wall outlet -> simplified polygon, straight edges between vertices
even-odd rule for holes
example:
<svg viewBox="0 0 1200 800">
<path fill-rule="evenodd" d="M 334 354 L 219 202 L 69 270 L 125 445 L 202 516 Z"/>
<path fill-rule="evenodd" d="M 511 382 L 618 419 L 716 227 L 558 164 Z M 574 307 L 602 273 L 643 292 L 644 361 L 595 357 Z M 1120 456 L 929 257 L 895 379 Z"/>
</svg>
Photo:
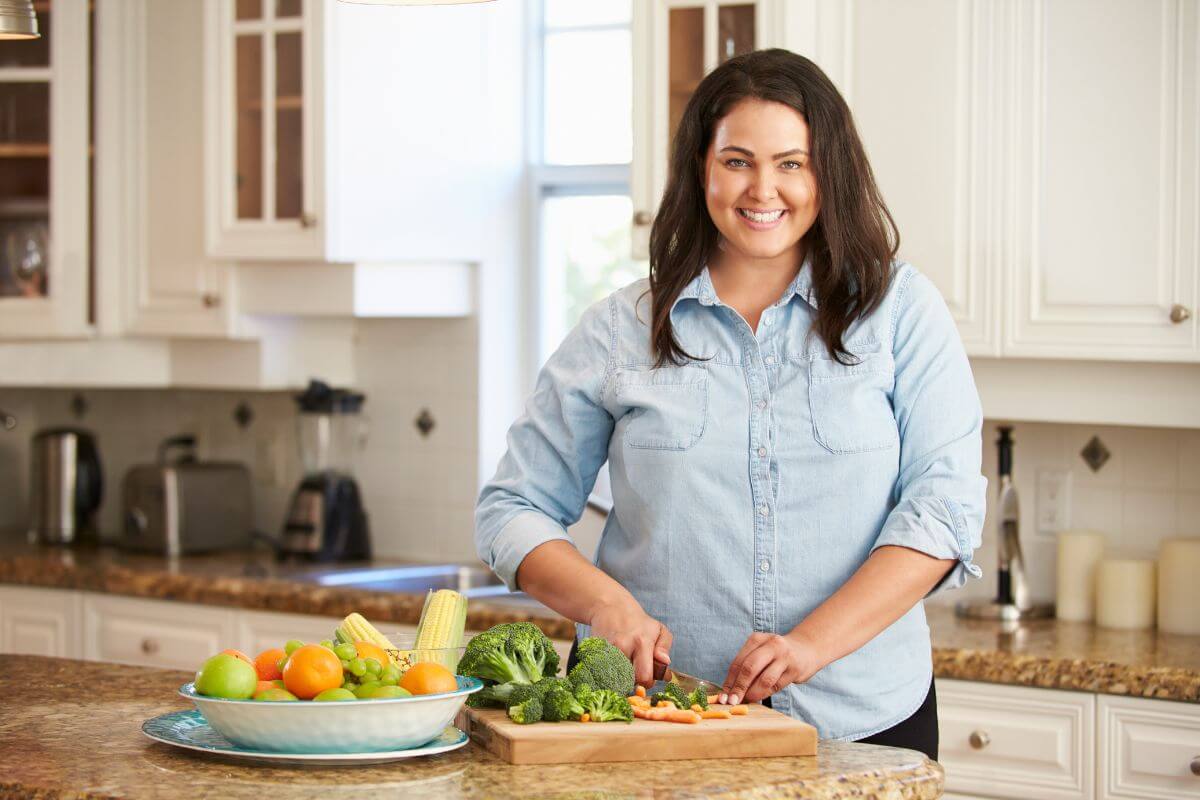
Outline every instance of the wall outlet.
<svg viewBox="0 0 1200 800">
<path fill-rule="evenodd" d="M 1036 518 L 1036 526 L 1039 533 L 1051 534 L 1068 528 L 1070 524 L 1070 502 L 1071 472 L 1064 470 L 1037 470 L 1037 487 L 1035 504 Z"/>
</svg>

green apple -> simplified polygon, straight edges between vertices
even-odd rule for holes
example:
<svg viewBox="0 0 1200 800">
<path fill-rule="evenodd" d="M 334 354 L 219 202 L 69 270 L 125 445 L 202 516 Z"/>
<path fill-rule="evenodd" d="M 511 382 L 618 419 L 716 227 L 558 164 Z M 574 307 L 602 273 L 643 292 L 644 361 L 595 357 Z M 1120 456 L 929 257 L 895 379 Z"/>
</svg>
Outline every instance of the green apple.
<svg viewBox="0 0 1200 800">
<path fill-rule="evenodd" d="M 245 661 L 233 655 L 222 653 L 208 659 L 196 675 L 195 688 L 199 694 L 226 699 L 248 699 L 253 695 L 257 685 L 258 677 L 255 668 Z"/>
<path fill-rule="evenodd" d="M 388 699 L 412 696 L 410 692 L 400 686 L 381 685 L 373 690 L 365 699 Z"/>
<path fill-rule="evenodd" d="M 255 695 L 253 699 L 257 701 L 298 701 L 297 697 L 285 689 L 279 688 L 273 688 L 262 691 Z"/>
<path fill-rule="evenodd" d="M 357 699 L 353 693 L 346 689 L 340 687 L 325 690 L 318 694 L 313 699 L 314 702 L 353 700 Z"/>
</svg>

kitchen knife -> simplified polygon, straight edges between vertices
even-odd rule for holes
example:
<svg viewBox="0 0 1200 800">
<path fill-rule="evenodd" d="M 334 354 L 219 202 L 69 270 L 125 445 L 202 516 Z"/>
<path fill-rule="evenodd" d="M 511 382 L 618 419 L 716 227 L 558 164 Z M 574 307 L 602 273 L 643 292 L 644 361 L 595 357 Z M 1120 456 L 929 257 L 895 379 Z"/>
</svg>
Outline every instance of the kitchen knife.
<svg viewBox="0 0 1200 800">
<path fill-rule="evenodd" d="M 665 683 L 674 681 L 684 691 L 689 693 L 698 688 L 702 687 L 707 695 L 720 694 L 721 687 L 701 678 L 675 670 L 663 664 L 656 662 L 654 666 L 654 680 Z"/>
</svg>

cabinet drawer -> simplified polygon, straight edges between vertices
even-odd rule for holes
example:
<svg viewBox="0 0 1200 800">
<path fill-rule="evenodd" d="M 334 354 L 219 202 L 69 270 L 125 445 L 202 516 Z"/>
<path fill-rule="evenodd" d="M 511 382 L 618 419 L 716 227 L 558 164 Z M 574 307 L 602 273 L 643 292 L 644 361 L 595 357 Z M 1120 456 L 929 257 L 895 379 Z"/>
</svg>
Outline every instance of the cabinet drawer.
<svg viewBox="0 0 1200 800">
<path fill-rule="evenodd" d="M 939 761 L 945 769 L 947 792 L 1006 798 L 1092 798 L 1094 789 L 1094 744 L 1095 696 L 1090 694 L 942 679 L 937 681 L 939 729 Z"/>
<path fill-rule="evenodd" d="M 1200 798 L 1200 775 L 1194 774 L 1193 769 L 1200 771 L 1200 705 L 1148 699 L 1099 696 L 1099 740 L 1100 762 L 1104 766 L 1100 778 L 1099 798 Z"/>
<path fill-rule="evenodd" d="M 234 611 L 230 609 L 190 604 L 95 595 L 86 595 L 84 601 L 85 658 L 122 663 L 196 670 L 210 656 L 234 645 Z"/>
<path fill-rule="evenodd" d="M 78 592 L 54 589 L 0 586 L 0 653 L 27 654 L 71 658 L 80 658 L 81 652 L 79 631 L 80 623 L 80 598 Z"/>
</svg>

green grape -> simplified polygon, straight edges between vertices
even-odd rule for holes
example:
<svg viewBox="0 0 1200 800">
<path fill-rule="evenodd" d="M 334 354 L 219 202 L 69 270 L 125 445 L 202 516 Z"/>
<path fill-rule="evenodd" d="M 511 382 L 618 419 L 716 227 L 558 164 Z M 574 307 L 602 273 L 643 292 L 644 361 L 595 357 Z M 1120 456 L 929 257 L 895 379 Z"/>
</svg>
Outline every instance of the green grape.
<svg viewBox="0 0 1200 800">
<path fill-rule="evenodd" d="M 349 670 L 350 660 L 346 659 L 341 659 L 341 664 L 344 670 Z"/>
<path fill-rule="evenodd" d="M 364 662 L 367 672 L 377 676 L 381 674 L 382 670 L 381 664 L 375 658 L 365 658 Z"/>
<path fill-rule="evenodd" d="M 327 649 L 333 650 L 333 645 L 332 641 L 327 639 L 320 642 L 321 646 Z"/>
<path fill-rule="evenodd" d="M 388 664 L 382 671 L 380 675 L 380 681 L 385 684 L 392 685 L 397 685 L 401 677 L 399 670 L 393 665 Z"/>
<path fill-rule="evenodd" d="M 288 640 L 285 645 L 285 653 L 290 657 L 296 649 L 304 646 L 304 642 L 297 640 Z"/>
<path fill-rule="evenodd" d="M 348 668 L 351 673 L 357 677 L 362 677 L 366 672 L 366 667 L 364 661 L 358 658 L 356 658 L 350 661 Z"/>
<path fill-rule="evenodd" d="M 384 675 L 379 678 L 378 682 L 382 685 L 389 685 L 393 686 L 398 684 L 399 681 L 397 677 Z"/>
<path fill-rule="evenodd" d="M 345 643 L 335 646 L 334 651 L 340 660 L 347 661 L 351 660 L 357 657 L 357 649 L 354 644 Z"/>
<path fill-rule="evenodd" d="M 353 691 L 360 685 L 353 680 L 347 679 L 343 683 L 341 688 L 344 688 Z"/>
<path fill-rule="evenodd" d="M 379 688 L 382 684 L 372 681 L 362 683 L 357 689 L 352 690 L 357 697 L 361 699 L 364 699 L 368 697 L 373 693 L 375 689 Z"/>
</svg>

